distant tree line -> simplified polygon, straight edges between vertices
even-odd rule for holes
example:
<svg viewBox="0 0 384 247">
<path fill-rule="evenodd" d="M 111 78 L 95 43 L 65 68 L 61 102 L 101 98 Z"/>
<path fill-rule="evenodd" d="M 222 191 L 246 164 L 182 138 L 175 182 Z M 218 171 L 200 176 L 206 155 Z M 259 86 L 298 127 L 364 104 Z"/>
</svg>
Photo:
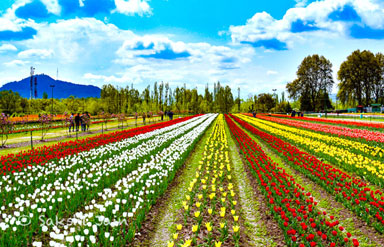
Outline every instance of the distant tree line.
<svg viewBox="0 0 384 247">
<path fill-rule="evenodd" d="M 285 99 L 285 94 L 283 91 L 281 94 L 280 100 L 278 95 L 276 94 L 263 93 L 258 95 L 249 95 L 248 99 L 242 102 L 240 112 L 254 112 L 258 113 L 263 112 L 271 112 L 284 113 L 288 113 L 292 111 L 292 107 L 290 103 Z M 236 108 L 231 111 L 236 112 Z"/>
<path fill-rule="evenodd" d="M 168 83 L 154 82 L 152 89 L 150 85 L 141 92 L 132 86 L 123 88 L 114 86 L 110 84 L 102 86 L 101 98 L 78 98 L 71 96 L 65 99 L 51 99 L 44 97 L 41 99 L 31 99 L 22 98 L 17 92 L 5 91 L 0 91 L 0 111 L 10 115 L 43 114 L 55 114 L 88 112 L 94 115 L 101 112 L 116 113 L 125 113 L 129 114 L 146 112 L 173 111 L 176 113 L 185 113 L 230 112 L 237 101 L 234 100 L 230 86 L 223 87 L 219 82 L 214 84 L 214 89 L 212 93 L 207 85 L 203 94 L 199 94 L 197 88 L 188 89 L 184 83 L 184 87 L 177 87 L 172 90 Z"/>
</svg>

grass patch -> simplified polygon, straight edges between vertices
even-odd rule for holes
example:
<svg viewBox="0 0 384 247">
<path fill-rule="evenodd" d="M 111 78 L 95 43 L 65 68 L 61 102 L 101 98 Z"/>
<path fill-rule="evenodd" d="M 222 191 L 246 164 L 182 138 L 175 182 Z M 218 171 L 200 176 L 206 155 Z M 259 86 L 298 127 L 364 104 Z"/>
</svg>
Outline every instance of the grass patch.
<svg viewBox="0 0 384 247">
<path fill-rule="evenodd" d="M 241 207 L 241 214 L 244 221 L 244 225 L 246 229 L 246 233 L 250 240 L 249 245 L 254 246 L 276 246 L 276 244 L 270 237 L 266 227 L 260 216 L 260 206 L 259 202 L 255 199 L 253 189 L 244 167 L 242 160 L 237 150 L 237 147 L 230 132 L 227 124 L 225 125 L 226 133 L 228 137 L 228 143 L 230 150 L 230 156 L 232 160 L 234 167 L 233 172 L 235 183 L 238 187 Z"/>
</svg>

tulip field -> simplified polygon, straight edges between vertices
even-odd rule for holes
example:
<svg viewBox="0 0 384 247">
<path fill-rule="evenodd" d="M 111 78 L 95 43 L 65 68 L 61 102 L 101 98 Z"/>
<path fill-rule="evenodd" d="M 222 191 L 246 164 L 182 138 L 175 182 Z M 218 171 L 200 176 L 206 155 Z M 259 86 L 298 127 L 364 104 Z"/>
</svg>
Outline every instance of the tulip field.
<svg viewBox="0 0 384 247">
<path fill-rule="evenodd" d="M 292 118 L 280 115 L 213 114 L 196 115 L 95 136 L 80 140 L 61 142 L 57 144 L 0 156 L 0 246 L 12 247 L 36 246 L 156 246 L 177 247 L 200 246 L 214 247 L 241 246 L 290 246 L 294 247 L 365 246 L 384 246 L 384 130 L 379 123 L 353 122 L 312 118 Z"/>
</svg>

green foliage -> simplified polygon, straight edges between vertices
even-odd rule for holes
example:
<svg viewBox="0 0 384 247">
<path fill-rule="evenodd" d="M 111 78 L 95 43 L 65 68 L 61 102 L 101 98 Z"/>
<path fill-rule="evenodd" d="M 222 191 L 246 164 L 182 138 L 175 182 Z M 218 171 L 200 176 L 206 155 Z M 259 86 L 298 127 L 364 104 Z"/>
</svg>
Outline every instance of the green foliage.
<svg viewBox="0 0 384 247">
<path fill-rule="evenodd" d="M 272 108 L 274 108 L 276 103 L 275 98 L 274 100 L 273 95 L 265 93 L 261 94 L 258 95 L 257 100 L 256 110 L 259 112 L 270 112 Z"/>
<path fill-rule="evenodd" d="M 224 88 L 223 86 L 222 88 L 219 82 L 216 85 L 215 92 L 216 90 L 215 99 L 215 106 L 214 110 L 217 112 L 226 113 L 230 112 L 231 109 L 234 104 L 233 96 L 231 90 L 231 89 L 228 85 Z"/>
<path fill-rule="evenodd" d="M 288 113 L 292 112 L 292 108 L 289 102 L 283 101 L 279 103 L 278 103 L 274 109 L 275 112 L 280 113 Z"/>
<path fill-rule="evenodd" d="M 324 57 L 316 54 L 311 56 L 304 58 L 298 69 L 297 73 L 297 78 L 293 81 L 287 84 L 286 88 L 289 94 L 289 97 L 296 100 L 299 99 L 303 110 L 308 111 L 320 110 L 318 108 L 318 102 L 321 101 L 324 94 L 322 96 L 322 92 L 326 93 L 330 92 L 332 87 L 334 83 L 332 75 L 332 66 L 331 62 Z"/>
<path fill-rule="evenodd" d="M 383 55 L 380 53 L 375 56 L 372 52 L 365 50 L 363 51 L 357 50 L 347 57 L 347 60 L 342 63 L 338 72 L 338 78 L 340 81 L 339 86 L 338 97 L 343 104 L 348 104 L 353 105 L 357 103 L 359 105 L 368 105 L 373 102 L 372 98 L 376 98 L 375 102 L 382 101 L 383 78 L 384 60 Z"/>
<path fill-rule="evenodd" d="M 14 92 L 11 90 L 7 91 L 1 91 L 0 94 L 0 106 L 1 112 L 11 115 L 12 114 L 15 112 L 19 112 L 23 110 L 21 107 L 22 98 L 21 97 L 17 92 Z"/>
<path fill-rule="evenodd" d="M 45 92 L 43 92 L 43 94 L 42 98 L 44 99 L 48 99 L 48 94 Z"/>
</svg>

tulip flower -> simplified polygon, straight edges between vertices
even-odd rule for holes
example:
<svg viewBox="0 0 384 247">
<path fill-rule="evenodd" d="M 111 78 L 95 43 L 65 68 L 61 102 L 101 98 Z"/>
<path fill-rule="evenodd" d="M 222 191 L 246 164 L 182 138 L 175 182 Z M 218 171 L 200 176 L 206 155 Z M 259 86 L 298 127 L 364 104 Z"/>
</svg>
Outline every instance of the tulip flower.
<svg viewBox="0 0 384 247">
<path fill-rule="evenodd" d="M 209 232 L 212 230 L 212 226 L 211 226 L 210 222 L 207 222 L 205 225 L 207 229 L 208 233 Z"/>
<path fill-rule="evenodd" d="M 192 230 L 192 232 L 197 232 L 198 230 L 198 225 L 193 225 Z"/>
<path fill-rule="evenodd" d="M 174 242 L 172 241 L 171 241 L 167 243 L 167 246 L 169 247 L 173 247 L 174 246 Z"/>
<path fill-rule="evenodd" d="M 236 225 L 233 226 L 233 230 L 236 234 L 239 230 L 239 226 L 238 225 L 234 226 Z"/>
<path fill-rule="evenodd" d="M 215 240 L 215 247 L 221 247 L 222 243 L 221 241 L 216 242 Z"/>
</svg>

